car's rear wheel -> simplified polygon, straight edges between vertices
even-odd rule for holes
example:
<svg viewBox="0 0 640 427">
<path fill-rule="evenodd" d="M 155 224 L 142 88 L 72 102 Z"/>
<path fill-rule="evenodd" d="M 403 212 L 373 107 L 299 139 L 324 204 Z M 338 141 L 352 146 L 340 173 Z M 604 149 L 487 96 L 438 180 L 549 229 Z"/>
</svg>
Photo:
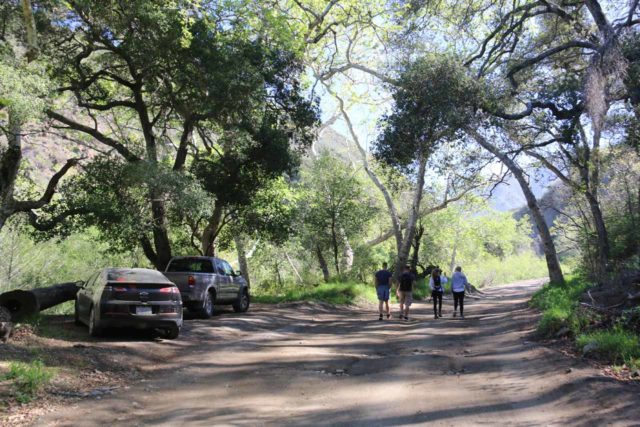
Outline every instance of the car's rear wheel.
<svg viewBox="0 0 640 427">
<path fill-rule="evenodd" d="M 214 306 L 215 300 L 215 295 L 214 291 L 210 290 L 205 294 L 204 300 L 203 300 L 201 305 L 197 311 L 199 316 L 203 318 L 207 319 L 211 318 L 214 314 L 215 310 Z"/>
<path fill-rule="evenodd" d="M 80 319 L 79 310 L 77 300 L 74 305 L 74 321 L 75 325 L 80 326 L 82 325 L 82 323 Z"/>
<path fill-rule="evenodd" d="M 233 305 L 233 308 L 235 312 L 245 312 L 248 310 L 250 303 L 250 299 L 248 291 L 244 288 L 240 293 L 237 300 L 236 301 Z"/>
<path fill-rule="evenodd" d="M 102 329 L 99 325 L 99 321 L 98 321 L 95 309 L 92 307 L 90 312 L 89 325 L 89 335 L 92 337 L 99 337 L 102 333 Z"/>
<path fill-rule="evenodd" d="M 181 328 L 176 325 L 174 325 L 163 329 L 163 338 L 171 340 L 178 338 L 178 337 L 180 333 L 180 329 Z"/>
</svg>

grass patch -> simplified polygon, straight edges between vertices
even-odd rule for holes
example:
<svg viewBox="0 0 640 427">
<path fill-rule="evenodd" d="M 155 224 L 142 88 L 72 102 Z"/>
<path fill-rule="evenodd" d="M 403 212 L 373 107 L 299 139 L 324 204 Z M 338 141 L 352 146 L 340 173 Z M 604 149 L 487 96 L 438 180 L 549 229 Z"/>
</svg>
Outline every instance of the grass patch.
<svg viewBox="0 0 640 427">
<path fill-rule="evenodd" d="M 359 302 L 373 302 L 377 301 L 376 291 L 372 285 L 368 285 L 350 282 L 344 283 L 337 282 L 317 285 L 286 285 L 281 287 L 268 289 L 257 288 L 252 298 L 255 302 L 264 303 L 278 303 L 304 301 L 308 301 L 325 302 L 338 305 L 343 304 L 353 304 Z"/>
<path fill-rule="evenodd" d="M 548 284 L 534 294 L 531 301 L 532 306 L 542 311 L 542 317 L 538 325 L 538 333 L 544 336 L 551 336 L 561 330 L 562 328 L 567 327 L 576 335 L 580 332 L 585 321 L 576 310 L 578 306 L 580 297 L 585 290 L 590 286 L 585 280 L 578 276 L 567 276 L 565 284 Z"/>
<path fill-rule="evenodd" d="M 3 378 L 13 381 L 16 392 L 15 396 L 17 401 L 21 403 L 26 403 L 30 401 L 52 380 L 55 375 L 55 370 L 51 368 L 47 368 L 41 360 L 35 360 L 29 363 L 17 362 L 12 362 L 9 366 L 9 371 Z"/>
<path fill-rule="evenodd" d="M 583 349 L 589 345 L 593 346 L 592 352 L 596 355 L 610 360 L 614 363 L 625 363 L 634 369 L 640 367 L 640 338 L 635 334 L 625 330 L 620 327 L 615 327 L 611 330 L 605 330 L 582 334 L 577 337 L 576 342 L 579 348 Z"/>
<path fill-rule="evenodd" d="M 484 257 L 474 262 L 462 264 L 463 270 L 471 283 L 475 286 L 480 287 L 509 283 L 522 280 L 544 277 L 548 275 L 547 267 L 544 258 L 536 255 L 533 253 L 527 252 L 522 254 L 508 256 L 503 259 L 492 257 Z"/>
</svg>

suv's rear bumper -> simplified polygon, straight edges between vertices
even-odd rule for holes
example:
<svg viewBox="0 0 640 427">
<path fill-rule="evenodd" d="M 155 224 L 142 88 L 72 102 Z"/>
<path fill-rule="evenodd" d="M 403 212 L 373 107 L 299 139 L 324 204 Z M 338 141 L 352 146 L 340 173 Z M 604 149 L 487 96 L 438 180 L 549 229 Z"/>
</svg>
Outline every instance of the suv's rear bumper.
<svg viewBox="0 0 640 427">
<path fill-rule="evenodd" d="M 181 327 L 183 322 L 182 316 L 179 314 L 143 315 L 122 314 L 124 315 L 109 315 L 101 317 L 100 322 L 99 320 L 100 327 L 115 328 L 146 329 L 150 329 L 176 326 Z"/>
</svg>

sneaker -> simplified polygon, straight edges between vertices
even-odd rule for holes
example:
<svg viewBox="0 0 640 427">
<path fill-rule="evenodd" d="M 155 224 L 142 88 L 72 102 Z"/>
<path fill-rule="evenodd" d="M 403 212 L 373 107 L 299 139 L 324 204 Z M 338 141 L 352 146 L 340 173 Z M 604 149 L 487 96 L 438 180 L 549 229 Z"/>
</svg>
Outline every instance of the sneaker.
<svg viewBox="0 0 640 427">
<path fill-rule="evenodd" d="M 401 313 L 398 317 L 401 321 L 404 317 Z"/>
<path fill-rule="evenodd" d="M 438 319 L 438 318 L 437 314 L 434 314 L 434 319 Z"/>
<path fill-rule="evenodd" d="M 461 314 L 460 317 L 461 319 L 465 319 L 464 315 Z"/>
<path fill-rule="evenodd" d="M 405 321 L 409 321 L 409 317 L 407 316 L 405 316 L 404 319 Z"/>
<path fill-rule="evenodd" d="M 383 320 L 383 316 L 381 313 L 379 316 L 379 321 L 382 321 Z"/>
<path fill-rule="evenodd" d="M 439 312 L 438 315 L 439 317 L 443 317 L 442 314 L 442 312 Z"/>
<path fill-rule="evenodd" d="M 388 320 L 391 316 L 391 314 L 389 313 L 387 313 L 386 317 Z"/>
<path fill-rule="evenodd" d="M 455 311 L 453 314 L 454 319 L 456 317 L 457 315 L 457 314 Z"/>
</svg>

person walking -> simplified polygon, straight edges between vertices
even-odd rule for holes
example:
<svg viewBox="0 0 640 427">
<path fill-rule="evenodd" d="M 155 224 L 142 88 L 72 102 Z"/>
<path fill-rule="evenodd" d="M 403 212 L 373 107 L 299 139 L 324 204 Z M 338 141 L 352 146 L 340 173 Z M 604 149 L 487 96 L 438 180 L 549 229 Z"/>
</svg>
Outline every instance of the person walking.
<svg viewBox="0 0 640 427">
<path fill-rule="evenodd" d="M 403 272 L 399 279 L 399 284 L 396 293 L 399 299 L 400 307 L 400 319 L 404 319 L 405 321 L 409 321 L 409 312 L 412 301 L 412 295 L 415 279 L 414 275 L 410 273 L 410 268 L 408 265 L 403 267 Z"/>
<path fill-rule="evenodd" d="M 434 315 L 434 319 L 437 319 L 442 316 L 442 299 L 444 292 L 444 285 L 448 280 L 446 276 L 441 274 L 442 272 L 439 268 L 435 268 L 432 272 L 429 283 L 430 288 L 432 292 L 431 294 L 433 302 Z"/>
<path fill-rule="evenodd" d="M 382 265 L 382 269 L 375 273 L 375 285 L 378 299 L 379 303 L 379 320 L 382 321 L 384 312 L 383 309 L 383 304 L 386 311 L 386 318 L 389 319 L 390 315 L 389 299 L 390 293 L 390 284 L 392 273 L 388 269 L 388 265 L 385 261 Z"/>
<path fill-rule="evenodd" d="M 466 277 L 462 271 L 461 267 L 457 266 L 454 273 L 453 272 L 451 280 L 452 284 L 452 290 L 454 302 L 454 310 L 453 317 L 456 317 L 457 313 L 457 308 L 459 304 L 460 310 L 460 317 L 464 319 L 464 313 L 463 315 L 464 307 L 463 308 L 465 292 L 468 282 Z"/>
</svg>

